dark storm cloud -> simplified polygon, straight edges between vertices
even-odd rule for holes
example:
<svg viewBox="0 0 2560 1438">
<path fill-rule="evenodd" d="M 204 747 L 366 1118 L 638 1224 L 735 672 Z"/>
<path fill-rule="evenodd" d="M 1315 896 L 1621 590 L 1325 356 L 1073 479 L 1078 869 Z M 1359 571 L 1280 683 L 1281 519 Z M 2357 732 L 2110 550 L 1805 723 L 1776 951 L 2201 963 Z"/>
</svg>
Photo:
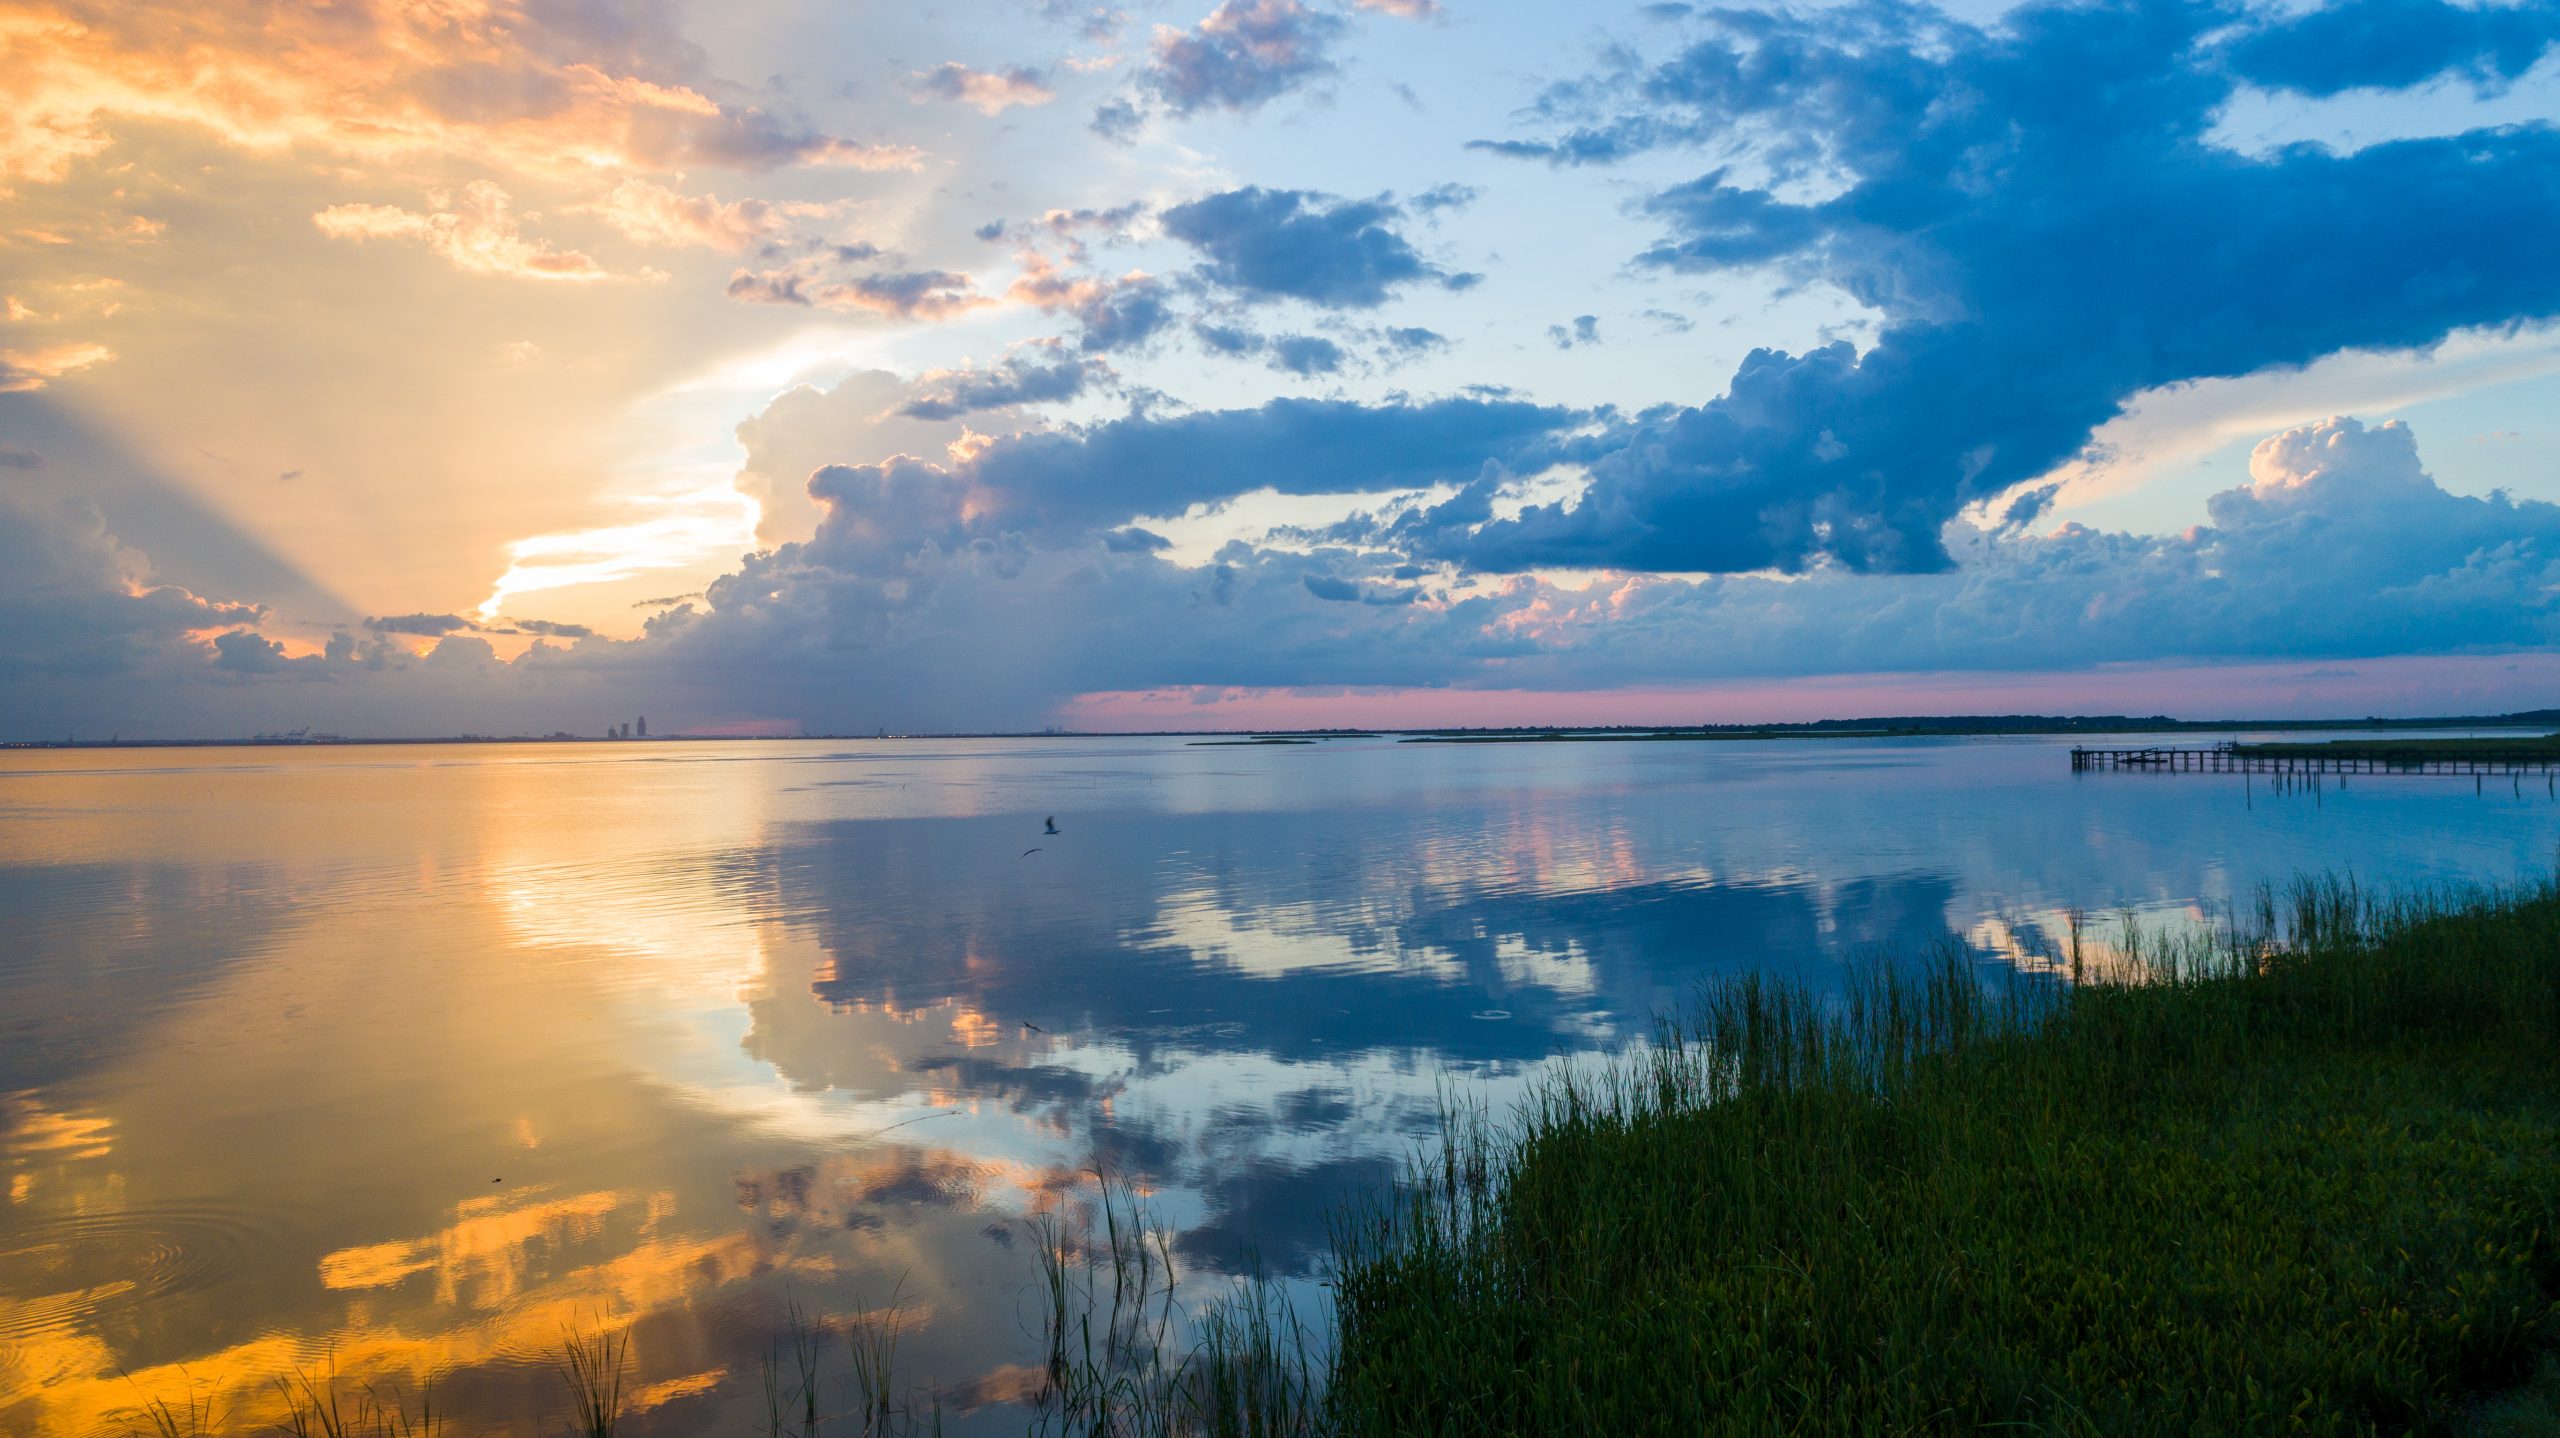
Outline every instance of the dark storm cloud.
<svg viewBox="0 0 2560 1438">
<path fill-rule="evenodd" d="M 1160 32 L 1140 85 L 1178 116 L 1204 109 L 1250 111 L 1311 81 L 1335 74 L 1338 68 L 1328 52 L 1348 27 L 1340 17 L 1311 9 L 1295 0 L 1226 0 L 1190 30 Z"/>
<path fill-rule="evenodd" d="M 1163 212 L 1164 231 L 1206 257 L 1198 272 L 1205 280 L 1252 297 L 1297 299 L 1328 308 L 1367 308 L 1384 303 L 1398 286 L 1424 281 L 1462 288 L 1475 277 L 1450 273 L 1426 261 L 1391 225 L 1404 212 L 1389 199 L 1337 201 L 1312 192 L 1248 187 L 1201 198 Z"/>
<path fill-rule="evenodd" d="M 1837 564 L 1858 571 L 1930 571 L 1951 563 L 1938 532 L 1962 505 L 2031 479 L 2069 457 L 2133 394 L 2159 386 L 2303 363 L 2348 348 L 2426 347 L 2455 330 L 2560 314 L 2560 270 L 2544 260 L 2560 231 L 2560 134 L 2540 125 L 2379 144 L 2345 155 L 2306 145 L 2253 157 L 2215 146 L 2208 133 L 2237 84 L 2211 43 L 2237 12 L 2185 3 L 2025 7 L 1988 30 L 1907 6 L 1864 5 L 1797 16 L 1717 11 L 1707 37 L 1633 82 L 1649 108 L 1609 130 L 1621 138 L 1708 133 L 1755 145 L 1763 172 L 1833 176 L 1842 186 L 1832 198 L 1797 202 L 1721 166 L 1648 202 L 1667 233 L 1638 263 L 1681 274 L 1754 266 L 1837 287 L 1883 316 L 1873 347 L 1752 352 L 1720 398 L 1632 423 L 1616 451 L 1593 459 L 1586 493 L 1475 527 L 1422 538 L 1420 553 L 1492 570 L 1569 565 L 1708 572 Z"/>
</svg>

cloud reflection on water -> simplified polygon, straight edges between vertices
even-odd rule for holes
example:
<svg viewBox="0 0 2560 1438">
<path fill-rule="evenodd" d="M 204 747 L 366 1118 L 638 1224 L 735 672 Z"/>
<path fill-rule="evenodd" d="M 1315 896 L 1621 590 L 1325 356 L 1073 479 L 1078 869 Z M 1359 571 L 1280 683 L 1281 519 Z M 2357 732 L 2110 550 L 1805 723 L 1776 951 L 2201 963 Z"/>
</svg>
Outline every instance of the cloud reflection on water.
<svg viewBox="0 0 2560 1438">
<path fill-rule="evenodd" d="M 1710 976 L 1772 965 L 1821 982 L 1860 957 L 1958 942 L 1989 964 L 2048 969 L 2067 941 L 2065 903 L 2201 917 L 2242 879 L 2324 865 L 2500 875 L 2548 852 L 2555 811 L 2408 788 L 2332 796 L 2327 809 L 2242 805 L 2209 784 L 2072 784 L 2041 746 L 1543 746 L 1542 753 L 1356 748 L 1278 754 L 1127 744 L 633 751 L 635 762 L 277 762 L 254 783 L 184 771 L 47 798 L 97 832 L 64 864 L 0 847 L 0 891 L 23 897 L 37 945 L 0 965 L 0 1008 L 64 1015 L 71 1038 L 13 1055 L 1 1118 L 11 1238 L 0 1246 L 0 1429 L 81 1434 L 149 1396 L 209 1393 L 248 1425 L 296 1365 L 413 1385 L 433 1374 L 456 1412 L 526 1433 L 562 1404 L 544 1360 L 567 1325 L 632 1333 L 647 1432 L 746 1431 L 760 1356 L 787 1294 L 840 1317 L 899 1302 L 915 1326 L 901 1354 L 973 1426 L 1001 1432 L 1038 1359 L 1024 1219 L 1075 1208 L 1100 1164 L 1142 1187 L 1197 1295 L 1257 1258 L 1283 1276 L 1313 1272 L 1332 1205 L 1382 1182 L 1432 1125 L 1444 1083 L 1504 1104 L 1545 1059 L 1628 1043 Z M 221 845 L 155 849 L 151 826 L 190 790 L 223 787 L 244 818 Z M 98 867 L 120 841 L 149 866 Z"/>
</svg>

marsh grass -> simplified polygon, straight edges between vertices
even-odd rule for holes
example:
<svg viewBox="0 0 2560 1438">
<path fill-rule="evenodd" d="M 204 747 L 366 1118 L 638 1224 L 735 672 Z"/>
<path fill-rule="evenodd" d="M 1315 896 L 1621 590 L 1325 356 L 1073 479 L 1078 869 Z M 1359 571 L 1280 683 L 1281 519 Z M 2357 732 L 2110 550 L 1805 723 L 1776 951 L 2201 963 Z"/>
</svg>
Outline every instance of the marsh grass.
<svg viewBox="0 0 2560 1438">
<path fill-rule="evenodd" d="M 297 1368 L 291 1380 L 278 1380 L 276 1386 L 285 1406 L 285 1418 L 277 1430 L 291 1438 L 441 1438 L 446 1422 L 436 1409 L 433 1380 L 420 1384 L 418 1406 L 413 1414 L 405 1394 L 368 1383 L 344 1388 L 333 1365 L 325 1365 L 318 1375 Z"/>
<path fill-rule="evenodd" d="M 628 1331 L 604 1327 L 591 1334 L 564 1332 L 562 1346 L 554 1365 L 570 1395 L 572 1407 L 571 1432 L 578 1438 L 613 1438 L 624 1412 L 625 1386 L 630 1365 L 630 1348 Z"/>
<path fill-rule="evenodd" d="M 1193 1308 L 1178 1300 L 1179 1274 L 1169 1231 L 1156 1221 L 1140 1192 L 1124 1179 L 1097 1168 L 1094 1202 L 1071 1214 L 1046 1214 L 1032 1223 L 1042 1270 L 1048 1381 L 1035 1412 L 1034 1433 L 1071 1438 L 1290 1438 L 1315 1433 L 1322 1385 L 1315 1345 L 1281 1289 L 1256 1271 L 1234 1293 Z"/>
<path fill-rule="evenodd" d="M 2560 1150 L 2560 893 L 2440 894 L 2383 903 L 2340 880 L 2262 896 L 2250 920 L 2195 939 L 2119 938 L 2115 982 L 2070 986 L 1948 953 L 1918 971 L 1880 968 L 1833 994 L 1756 976 L 1720 985 L 1637 1054 L 1560 1074 L 1508 1125 L 1463 1110 L 1404 1192 L 1342 1222 L 1329 1420 L 1342 1433 L 1851 1433 L 1987 1429 L 2094 1434 L 2448 1431 L 2479 1409 L 2480 1394 L 2520 1383 L 2555 1342 Z"/>
<path fill-rule="evenodd" d="M 2434 761 L 2465 760 L 2488 762 L 2544 763 L 2560 759 L 2560 734 L 2488 736 L 2241 743 L 2232 746 L 2244 756 L 2365 760 L 2410 765 Z"/>
<path fill-rule="evenodd" d="M 190 1377 L 188 1390 L 181 1402 L 174 1405 L 166 1396 L 151 1396 L 133 1413 L 148 1425 L 152 1438 L 206 1438 L 218 1430 L 218 1414 L 211 1397 L 198 1394 Z"/>
</svg>

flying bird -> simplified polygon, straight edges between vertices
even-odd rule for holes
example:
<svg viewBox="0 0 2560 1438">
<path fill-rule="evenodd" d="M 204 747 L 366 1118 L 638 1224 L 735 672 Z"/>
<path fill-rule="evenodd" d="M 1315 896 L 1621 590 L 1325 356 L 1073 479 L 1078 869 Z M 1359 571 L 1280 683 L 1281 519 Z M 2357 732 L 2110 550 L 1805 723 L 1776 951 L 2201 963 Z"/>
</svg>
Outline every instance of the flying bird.
<svg viewBox="0 0 2560 1438">
<path fill-rule="evenodd" d="M 1043 851 L 1039 846 L 1024 850 L 1021 856 L 1024 857 Z"/>
<path fill-rule="evenodd" d="M 1049 816 L 1045 821 L 1044 834 L 1055 835 L 1060 832 L 1057 826 L 1054 816 Z"/>
</svg>

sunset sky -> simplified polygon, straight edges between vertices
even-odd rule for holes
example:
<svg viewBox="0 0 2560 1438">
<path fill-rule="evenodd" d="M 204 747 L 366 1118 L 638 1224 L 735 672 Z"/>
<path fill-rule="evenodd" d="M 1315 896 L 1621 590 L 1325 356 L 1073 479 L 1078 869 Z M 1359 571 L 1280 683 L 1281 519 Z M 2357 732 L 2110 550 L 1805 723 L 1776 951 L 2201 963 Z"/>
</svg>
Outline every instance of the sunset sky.
<svg viewBox="0 0 2560 1438">
<path fill-rule="evenodd" d="M 657 733 L 1718 720 L 2021 710 L 2253 715 L 2481 712 L 2560 705 L 2560 4 L 1590 6 L 1486 0 L 682 4 L 525 0 L 0 4 L 0 738 L 214 736 L 307 726 L 361 735 L 594 731 L 644 713 Z"/>
</svg>

